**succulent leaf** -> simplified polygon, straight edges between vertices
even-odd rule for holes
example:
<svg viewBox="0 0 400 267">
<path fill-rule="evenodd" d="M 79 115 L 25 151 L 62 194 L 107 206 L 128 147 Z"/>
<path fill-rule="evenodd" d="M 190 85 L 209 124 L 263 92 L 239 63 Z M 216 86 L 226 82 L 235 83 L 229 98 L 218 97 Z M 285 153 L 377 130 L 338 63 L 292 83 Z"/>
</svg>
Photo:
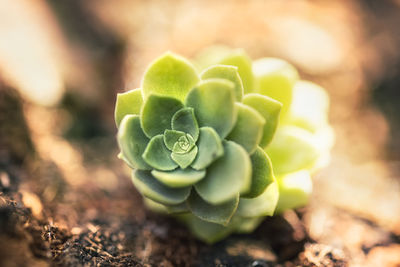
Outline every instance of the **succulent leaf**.
<svg viewBox="0 0 400 267">
<path fill-rule="evenodd" d="M 189 168 L 185 168 L 187 169 L 178 169 L 171 171 L 162 171 L 152 170 L 151 173 L 155 178 L 167 186 L 172 188 L 185 187 L 196 183 L 205 177 L 206 172 L 205 170 L 199 171 Z"/>
<path fill-rule="evenodd" d="M 191 212 L 196 216 L 203 220 L 224 225 L 228 224 L 235 212 L 238 206 L 239 202 L 239 193 L 230 200 L 218 205 L 212 205 L 203 200 L 197 193 L 193 190 L 191 194 L 187 200 L 187 204 Z"/>
<path fill-rule="evenodd" d="M 255 78 L 255 88 L 254 92 L 259 93 L 263 95 L 268 96 L 282 103 L 283 104 L 282 111 L 282 115 L 285 115 L 289 108 L 291 104 L 292 100 L 292 89 L 295 83 L 298 79 L 298 74 L 296 69 L 291 65 L 285 61 L 280 59 L 274 58 L 263 58 L 253 62 L 253 71 Z"/>
<path fill-rule="evenodd" d="M 184 202 L 188 197 L 190 193 L 191 187 L 175 188 L 171 188 L 164 185 L 154 178 L 149 171 L 135 170 L 132 175 L 132 180 L 134 184 L 141 194 L 156 202 L 167 205 L 175 205 Z"/>
<path fill-rule="evenodd" d="M 241 102 L 243 97 L 243 84 L 238 72 L 238 68 L 236 66 L 222 65 L 213 65 L 203 71 L 200 75 L 201 79 L 206 80 L 206 79 L 215 78 L 221 78 L 229 80 L 234 83 L 235 87 L 234 88 L 236 99 L 236 101 Z"/>
<path fill-rule="evenodd" d="M 143 101 L 142 95 L 141 93 L 141 89 L 136 89 L 123 93 L 121 93 L 117 94 L 114 117 L 115 115 L 115 121 L 118 128 L 122 120 L 126 115 L 130 114 L 135 115 L 139 115 Z"/>
<path fill-rule="evenodd" d="M 128 164 L 134 168 L 145 170 L 148 170 L 152 168 L 144 161 L 142 155 L 145 150 L 148 143 L 150 141 L 144 133 L 141 127 L 140 123 L 140 119 L 138 115 L 127 115 L 121 122 L 117 137 L 119 146 L 121 150 L 122 157 Z"/>
<path fill-rule="evenodd" d="M 192 167 L 197 170 L 203 169 L 210 165 L 216 159 L 223 155 L 224 151 L 222 143 L 218 135 L 213 128 L 209 127 L 201 127 L 200 130 L 199 139 L 197 143 L 198 149 L 197 157 L 192 164 Z"/>
<path fill-rule="evenodd" d="M 182 136 L 178 138 L 178 139 L 174 145 L 172 151 L 172 152 L 176 154 L 185 154 L 192 150 L 192 148 L 195 146 L 195 142 L 193 138 L 188 134 L 186 134 Z"/>
<path fill-rule="evenodd" d="M 263 134 L 260 141 L 259 146 L 264 148 L 271 142 L 274 135 L 276 131 L 278 125 L 280 112 L 282 107 L 281 103 L 269 97 L 258 94 L 252 93 L 246 95 L 243 100 L 243 103 L 255 109 L 265 120 L 265 122 L 263 130 Z"/>
<path fill-rule="evenodd" d="M 171 157 L 171 153 L 165 145 L 163 135 L 157 135 L 151 139 L 146 148 L 143 154 L 143 158 L 147 164 L 158 170 L 168 171 L 174 169 L 178 166 Z"/>
<path fill-rule="evenodd" d="M 206 177 L 196 184 L 195 183 L 195 188 L 198 194 L 206 201 L 211 204 L 216 205 L 220 204 L 231 199 L 239 193 L 244 193 L 248 191 L 251 185 L 251 164 L 250 159 L 246 151 L 239 145 L 231 141 L 226 141 L 223 143 L 224 149 L 224 155 L 211 164 L 207 169 Z"/>
<path fill-rule="evenodd" d="M 179 100 L 169 97 L 154 95 L 150 95 L 145 102 L 142 109 L 141 114 L 141 121 L 143 130 L 146 135 L 150 138 L 154 136 L 159 134 L 163 134 L 166 129 L 171 129 L 171 120 L 174 114 L 184 106 Z"/>
<path fill-rule="evenodd" d="M 184 132 L 191 135 L 192 138 L 193 136 L 194 141 L 197 141 L 199 133 L 199 129 L 197 121 L 194 115 L 194 112 L 192 108 L 184 108 L 176 112 L 172 118 L 171 126 L 173 130 L 180 131 Z"/>
<path fill-rule="evenodd" d="M 181 101 L 183 101 L 190 89 L 198 83 L 199 78 L 192 64 L 184 58 L 175 54 L 168 52 L 163 55 L 152 63 L 147 70 L 142 81 L 142 90 L 145 100 L 152 94 L 167 96 L 175 98 Z"/>
<path fill-rule="evenodd" d="M 167 148 L 172 151 L 174 146 L 179 139 L 180 138 L 183 136 L 185 137 L 186 135 L 184 132 L 173 130 L 166 129 L 164 132 L 164 142 Z"/>
<path fill-rule="evenodd" d="M 205 126 L 210 126 L 224 139 L 232 129 L 236 121 L 237 113 L 235 105 L 234 106 L 235 101 L 234 84 L 228 80 L 222 79 L 210 79 L 201 83 L 191 90 L 187 96 L 186 101 L 185 99 L 186 106 L 193 108 L 200 127 Z"/>
<path fill-rule="evenodd" d="M 271 162 L 268 156 L 262 148 L 258 147 L 255 151 L 250 157 L 252 165 L 252 179 L 250 191 L 245 194 L 240 196 L 246 198 L 254 198 L 262 194 L 267 186 L 274 181 L 274 176 Z"/>
<path fill-rule="evenodd" d="M 198 152 L 198 150 L 197 146 L 194 146 L 190 151 L 184 154 L 172 152 L 171 155 L 172 159 L 178 164 L 180 168 L 184 169 L 188 167 L 194 160 L 195 159 Z"/>
<path fill-rule="evenodd" d="M 300 207 L 307 204 L 312 191 L 312 183 L 311 179 L 310 172 L 306 170 L 302 170 L 297 172 L 291 173 L 277 178 L 280 193 L 279 200 L 277 205 L 276 212 L 281 212 L 285 210 Z"/>
<path fill-rule="evenodd" d="M 278 129 L 274 138 L 270 145 L 265 150 L 271 159 L 274 169 L 275 174 L 283 174 L 297 171 L 298 170 L 310 168 L 316 161 L 319 155 L 318 148 L 315 143 L 314 136 L 309 132 L 300 128 L 292 126 L 283 126 Z"/>
<path fill-rule="evenodd" d="M 239 204 L 236 215 L 243 217 L 273 216 L 273 215 L 278 202 L 279 197 L 279 193 L 278 184 L 275 178 L 272 183 L 270 183 L 262 194 L 255 198 L 247 199 L 241 198 Z"/>
<path fill-rule="evenodd" d="M 238 111 L 238 115 L 236 123 L 233 129 L 228 136 L 227 139 L 232 141 L 243 146 L 249 154 L 252 154 L 256 149 L 261 139 L 263 132 L 265 120 L 256 110 L 249 106 L 239 103 L 235 103 Z"/>
</svg>

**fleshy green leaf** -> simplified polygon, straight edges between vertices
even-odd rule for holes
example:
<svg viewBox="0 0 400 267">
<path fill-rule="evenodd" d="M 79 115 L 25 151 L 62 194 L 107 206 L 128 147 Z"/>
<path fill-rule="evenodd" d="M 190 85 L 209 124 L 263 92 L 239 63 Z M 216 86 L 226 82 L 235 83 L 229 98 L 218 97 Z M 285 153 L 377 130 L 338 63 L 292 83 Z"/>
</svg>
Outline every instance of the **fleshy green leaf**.
<svg viewBox="0 0 400 267">
<path fill-rule="evenodd" d="M 318 131 L 318 129 L 325 126 L 328 122 L 328 117 L 327 119 L 329 104 L 329 97 L 325 90 L 321 87 L 311 82 L 305 81 L 299 81 L 294 85 L 293 92 L 293 100 L 292 104 L 290 108 L 290 116 L 288 116 L 288 123 L 301 127 L 314 133 Z M 314 103 L 311 106 L 310 103 Z"/>
<path fill-rule="evenodd" d="M 187 168 L 194 160 L 198 152 L 198 150 L 197 146 L 194 146 L 193 149 L 188 152 L 184 154 L 183 154 L 172 152 L 171 156 L 174 161 L 183 169 Z"/>
<path fill-rule="evenodd" d="M 241 102 L 243 97 L 243 84 L 241 79 L 238 73 L 238 69 L 236 66 L 222 65 L 214 65 L 204 70 L 200 75 L 201 79 L 206 80 L 206 79 L 215 78 L 221 78 L 229 80 L 234 83 L 235 87 L 234 88 L 236 99 L 236 101 Z"/>
<path fill-rule="evenodd" d="M 174 114 L 184 106 L 179 100 L 173 98 L 162 96 L 150 95 L 144 104 L 143 108 L 141 112 L 141 121 L 143 130 L 146 135 L 150 138 L 154 136 L 159 134 L 163 134 L 166 129 L 171 129 L 171 120 Z"/>
<path fill-rule="evenodd" d="M 265 150 L 271 159 L 275 174 L 283 174 L 293 172 L 302 169 L 311 168 L 316 161 L 319 155 L 319 151 L 313 136 L 310 132 L 300 128 L 292 126 L 283 126 L 278 129 L 272 142 Z"/>
<path fill-rule="evenodd" d="M 237 224 L 235 232 L 237 233 L 246 234 L 253 232 L 261 223 L 265 218 L 265 217 L 261 216 L 263 217 L 240 217 L 240 223 Z"/>
<path fill-rule="evenodd" d="M 210 127 L 201 127 L 200 130 L 199 139 L 197 143 L 198 150 L 197 156 L 192 165 L 193 169 L 200 170 L 205 168 L 215 160 L 221 156 L 222 156 L 224 152 L 221 140 L 215 130 Z"/>
<path fill-rule="evenodd" d="M 277 178 L 279 186 L 279 190 L 280 194 L 278 203 L 277 208 L 277 212 L 281 212 L 288 209 L 292 209 L 297 208 L 303 206 L 307 204 L 312 191 L 312 183 L 310 174 L 308 170 L 304 170 L 288 174 L 284 176 Z"/>
<path fill-rule="evenodd" d="M 263 128 L 265 123 L 265 119 L 253 108 L 240 103 L 235 103 L 238 111 L 238 115 L 236 123 L 233 129 L 228 136 L 227 139 L 239 144 L 243 146 L 249 154 L 253 153 L 256 149 L 260 141 L 263 134 Z"/>
<path fill-rule="evenodd" d="M 171 171 L 166 172 L 154 170 L 151 172 L 154 177 L 161 182 L 166 185 L 173 188 L 178 187 L 185 187 L 193 184 L 196 183 L 205 177 L 206 172 L 205 170 L 201 171 L 197 171 L 190 168 L 186 168 L 188 169 L 178 169 Z"/>
<path fill-rule="evenodd" d="M 174 114 L 171 124 L 173 130 L 181 131 L 191 135 L 193 137 L 194 141 L 197 141 L 199 133 L 199 129 L 197 121 L 194 115 L 194 112 L 192 108 L 183 108 Z"/>
<path fill-rule="evenodd" d="M 260 147 L 264 148 L 271 142 L 274 135 L 276 131 L 278 125 L 280 112 L 282 107 L 281 103 L 269 97 L 257 94 L 248 94 L 243 98 L 243 103 L 257 110 L 260 115 L 265 119 L 265 121 L 262 138 L 259 144 Z"/>
<path fill-rule="evenodd" d="M 175 188 L 171 188 L 164 185 L 154 178 L 149 171 L 144 171 L 138 170 L 133 172 L 132 176 L 132 180 L 134 184 L 141 194 L 156 202 L 167 205 L 175 205 L 181 203 L 187 199 L 191 191 L 191 187 Z"/>
<path fill-rule="evenodd" d="M 152 94 L 154 94 L 172 97 L 183 101 L 190 89 L 194 87 L 199 81 L 198 76 L 192 64 L 182 57 L 169 52 L 163 55 L 152 63 L 147 70 L 142 81 L 142 89 L 145 99 Z"/>
<path fill-rule="evenodd" d="M 209 203 L 215 205 L 220 204 L 233 198 L 238 193 L 245 193 L 250 189 L 251 183 L 251 161 L 246 151 L 239 145 L 231 141 L 227 141 L 223 143 L 224 149 L 224 155 L 213 163 L 208 167 L 206 177 L 196 184 L 195 185 L 196 190 L 203 199 Z"/>
<path fill-rule="evenodd" d="M 268 156 L 262 148 L 258 147 L 254 153 L 250 157 L 252 165 L 252 181 L 250 191 L 240 197 L 250 198 L 254 198 L 262 194 L 267 186 L 274 181 L 274 177 L 272 169 L 272 165 L 270 160 Z"/>
<path fill-rule="evenodd" d="M 274 181 L 268 185 L 264 192 L 256 198 L 248 199 L 240 198 L 239 205 L 236 213 L 238 216 L 245 217 L 267 216 L 271 216 L 273 215 L 277 205 L 279 197 L 279 193 L 278 184 L 274 178 Z"/>
<path fill-rule="evenodd" d="M 254 61 L 253 66 L 253 71 L 255 78 L 255 92 L 268 96 L 282 103 L 283 104 L 282 111 L 282 115 L 285 115 L 289 108 L 291 104 L 292 100 L 292 89 L 295 83 L 298 79 L 298 74 L 296 69 L 291 65 L 285 61 L 280 59 L 272 58 L 264 58 Z"/>
<path fill-rule="evenodd" d="M 182 203 L 174 205 L 166 205 L 165 207 L 168 213 L 171 214 L 178 214 L 190 212 L 190 211 L 187 206 L 187 203 L 185 202 Z"/>
<path fill-rule="evenodd" d="M 147 164 L 157 169 L 166 171 L 175 169 L 178 165 L 173 161 L 171 157 L 171 152 L 167 148 L 164 143 L 163 139 L 163 135 L 157 135 L 151 139 L 146 148 L 143 154 L 143 158 Z"/>
<path fill-rule="evenodd" d="M 172 151 L 175 154 L 185 154 L 189 151 L 195 146 L 195 142 L 191 135 L 187 134 L 186 135 L 179 137 L 177 141 L 174 145 Z"/>
<path fill-rule="evenodd" d="M 143 101 L 141 90 L 142 89 L 136 89 L 123 93 L 116 94 L 118 95 L 117 96 L 115 108 L 115 121 L 118 128 L 122 120 L 126 115 L 130 114 L 135 115 L 139 115 Z"/>
<path fill-rule="evenodd" d="M 164 142 L 167 148 L 172 151 L 175 144 L 178 140 L 179 138 L 183 136 L 185 137 L 186 135 L 184 132 L 172 130 L 167 129 L 164 133 Z"/>
<path fill-rule="evenodd" d="M 218 134 L 224 139 L 231 130 L 236 122 L 237 112 L 234 104 L 235 102 L 234 84 L 228 80 L 222 79 L 210 79 L 201 83 L 190 91 L 185 101 L 187 106 L 194 108 L 195 115 L 200 126 L 209 126 L 215 129 Z"/>
<path fill-rule="evenodd" d="M 192 213 L 196 216 L 203 220 L 224 225 L 227 225 L 235 212 L 238 206 L 239 200 L 239 193 L 232 199 L 228 201 L 218 205 L 212 205 L 206 202 L 193 190 L 187 201 L 188 206 Z"/>
<path fill-rule="evenodd" d="M 117 137 L 122 156 L 122 157 L 130 166 L 134 168 L 146 170 L 152 168 L 143 160 L 142 155 L 145 150 L 149 140 L 146 136 L 142 130 L 140 123 L 140 119 L 138 115 L 126 115 L 121 122 Z"/>
</svg>

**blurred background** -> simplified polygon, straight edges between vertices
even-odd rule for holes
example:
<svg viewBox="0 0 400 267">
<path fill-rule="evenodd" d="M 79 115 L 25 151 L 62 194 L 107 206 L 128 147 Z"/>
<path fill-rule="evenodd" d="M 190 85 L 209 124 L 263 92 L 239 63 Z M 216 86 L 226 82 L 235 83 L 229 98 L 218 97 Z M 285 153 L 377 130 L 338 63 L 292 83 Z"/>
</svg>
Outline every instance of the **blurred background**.
<svg viewBox="0 0 400 267">
<path fill-rule="evenodd" d="M 56 1 L 2 0 L 0 7 L 0 266 L 46 266 L 50 264 L 108 264 L 162 266 L 266 266 L 277 263 L 287 267 L 294 264 L 331 263 L 337 266 L 399 266 L 400 260 L 400 0 L 350 0 L 328 1 L 287 0 L 275 1 L 118 0 Z M 187 57 L 194 57 L 201 49 L 214 44 L 221 44 L 245 49 L 253 60 L 263 56 L 284 58 L 298 69 L 302 78 L 318 83 L 326 89 L 331 98 L 330 120 L 337 134 L 331 164 L 314 176 L 314 192 L 309 207 L 265 221 L 254 235 L 232 237 L 215 247 L 207 246 L 193 239 L 183 227 L 169 219 L 146 211 L 139 195 L 131 184 L 128 171 L 117 157 L 116 130 L 113 115 L 116 93 L 139 87 L 146 65 L 168 49 Z"/>
</svg>

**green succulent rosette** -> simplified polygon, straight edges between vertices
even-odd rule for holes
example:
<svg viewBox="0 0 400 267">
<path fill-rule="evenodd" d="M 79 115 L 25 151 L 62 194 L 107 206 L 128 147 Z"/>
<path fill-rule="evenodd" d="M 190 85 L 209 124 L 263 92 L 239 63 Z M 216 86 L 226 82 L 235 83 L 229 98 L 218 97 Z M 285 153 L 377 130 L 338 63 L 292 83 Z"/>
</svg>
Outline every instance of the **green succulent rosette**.
<svg viewBox="0 0 400 267">
<path fill-rule="evenodd" d="M 132 181 L 150 208 L 177 215 L 192 231 L 199 238 L 210 243 L 215 242 L 234 232 L 250 232 L 267 216 L 272 216 L 274 212 L 297 207 L 306 203 L 311 189 L 310 172 L 319 162 L 323 152 L 330 150 L 322 136 L 322 124 L 330 129 L 326 121 L 327 103 L 320 106 L 324 113 L 320 117 L 303 112 L 297 94 L 303 96 L 304 92 L 316 90 L 322 94 L 323 90 L 315 85 L 299 81 L 296 70 L 286 62 L 275 59 L 262 59 L 253 63 L 243 51 L 224 48 L 213 48 L 203 53 L 194 63 L 172 53 L 166 53 L 154 61 L 148 68 L 142 80 L 141 88 L 117 95 L 115 118 L 118 129 L 118 141 L 121 152 L 119 156 L 133 169 Z M 313 139 L 320 134 L 319 143 Z"/>
</svg>

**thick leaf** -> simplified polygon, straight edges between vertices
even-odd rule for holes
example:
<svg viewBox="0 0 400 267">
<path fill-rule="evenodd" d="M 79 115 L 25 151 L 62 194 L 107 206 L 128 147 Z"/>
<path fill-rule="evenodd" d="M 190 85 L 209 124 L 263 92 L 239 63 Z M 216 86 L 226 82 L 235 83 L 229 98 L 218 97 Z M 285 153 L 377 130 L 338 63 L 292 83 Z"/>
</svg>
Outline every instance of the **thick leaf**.
<svg viewBox="0 0 400 267">
<path fill-rule="evenodd" d="M 118 132 L 118 143 L 121 150 L 122 157 L 130 166 L 134 168 L 147 170 L 152 168 L 146 163 L 142 157 L 142 155 L 145 150 L 149 140 L 144 133 L 141 128 L 140 119 L 138 115 L 126 115 L 120 125 Z"/>
<path fill-rule="evenodd" d="M 193 149 L 188 152 L 184 154 L 183 154 L 172 152 L 171 156 L 174 161 L 183 169 L 187 168 L 194 160 L 195 159 L 198 152 L 198 150 L 197 146 L 194 146 Z"/>
<path fill-rule="evenodd" d="M 166 172 L 154 170 L 151 172 L 154 177 L 161 182 L 166 185 L 173 188 L 178 187 L 185 187 L 193 184 L 196 183 L 205 177 L 206 172 L 205 170 L 201 171 L 197 171 L 190 168 L 186 168 L 188 169 L 178 169 L 171 171 Z"/>
<path fill-rule="evenodd" d="M 154 94 L 172 97 L 183 101 L 190 89 L 191 89 L 198 83 L 199 79 L 195 70 L 191 63 L 184 58 L 169 52 L 157 59 L 150 65 L 146 72 L 142 81 L 142 88 L 145 99 L 152 94 Z"/>
<path fill-rule="evenodd" d="M 226 226 L 219 224 L 208 222 L 201 219 L 191 214 L 183 215 L 179 218 L 185 222 L 192 233 L 198 238 L 206 243 L 211 244 L 223 239 L 233 232 L 234 233 L 237 222 L 233 222 L 233 221 Z"/>
<path fill-rule="evenodd" d="M 272 58 L 263 58 L 253 62 L 253 72 L 255 76 L 255 92 L 268 96 L 282 103 L 283 104 L 282 111 L 282 115 L 285 115 L 290 107 L 292 100 L 292 89 L 295 83 L 298 79 L 298 74 L 295 68 L 287 62 L 280 59 Z"/>
<path fill-rule="evenodd" d="M 186 135 L 184 132 L 172 130 L 167 129 L 167 130 L 164 131 L 164 142 L 167 148 L 172 151 L 174 146 L 176 143 L 182 136 L 185 137 Z"/>
<path fill-rule="evenodd" d="M 174 145 L 172 151 L 175 154 L 185 154 L 189 151 L 195 146 L 195 142 L 191 135 L 187 134 L 186 135 L 179 137 L 177 141 Z"/>
<path fill-rule="evenodd" d="M 175 205 L 169 205 L 161 204 L 150 199 L 144 196 L 143 200 L 146 207 L 151 210 L 155 212 L 161 213 L 172 214 L 181 214 L 190 212 L 190 210 L 188 209 L 186 201 Z"/>
<path fill-rule="evenodd" d="M 136 89 L 123 93 L 121 93 L 117 94 L 117 96 L 115 108 L 115 121 L 118 128 L 122 120 L 126 115 L 130 114 L 135 115 L 139 115 L 143 101 L 141 90 L 142 89 Z"/>
<path fill-rule="evenodd" d="M 227 56 L 219 62 L 218 63 L 226 65 L 230 65 L 238 67 L 238 72 L 240 76 L 243 83 L 244 91 L 245 94 L 249 93 L 253 91 L 254 83 L 254 78 L 253 76 L 251 60 L 245 52 L 244 50 L 240 49 L 235 49 Z"/>
<path fill-rule="evenodd" d="M 189 207 L 188 209 L 187 204 L 186 202 L 182 202 L 182 203 L 174 205 L 166 205 L 165 207 L 168 213 L 171 214 L 179 214 L 186 213 L 190 212 Z"/>
<path fill-rule="evenodd" d="M 194 112 L 192 108 L 183 108 L 173 115 L 171 125 L 173 130 L 181 131 L 191 135 L 192 138 L 193 136 L 194 141 L 197 141 L 199 133 L 199 129 L 197 121 L 194 115 Z"/>
<path fill-rule="evenodd" d="M 235 101 L 234 84 L 228 80 L 222 79 L 210 79 L 201 83 L 190 91 L 185 101 L 187 106 L 194 108 L 195 114 L 196 117 L 200 126 L 209 126 L 215 129 L 218 134 L 224 139 L 232 129 L 236 121 L 237 113 L 234 103 Z"/>
<path fill-rule="evenodd" d="M 253 232 L 261 223 L 265 218 L 266 217 L 239 217 L 240 219 L 240 223 L 237 224 L 235 232 L 237 233 L 246 234 Z M 235 218 L 236 217 L 232 218 L 235 219 Z"/>
<path fill-rule="evenodd" d="M 264 148 L 271 142 L 274 135 L 276 131 L 278 125 L 280 112 L 282 107 L 281 103 L 269 97 L 258 94 L 248 94 L 243 98 L 243 103 L 257 110 L 260 115 L 265 119 L 265 121 L 262 138 L 259 144 L 260 147 Z"/>
<path fill-rule="evenodd" d="M 251 187 L 249 192 L 241 196 L 247 198 L 254 198 L 262 194 L 267 186 L 274 181 L 274 177 L 271 162 L 268 156 L 262 148 L 258 147 L 254 153 L 250 157 L 252 165 L 252 178 Z"/>
<path fill-rule="evenodd" d="M 171 153 L 165 145 L 163 139 L 163 135 L 157 135 L 151 139 L 146 148 L 143 154 L 143 158 L 147 164 L 157 169 L 166 171 L 175 169 L 178 165 L 173 161 L 171 157 Z"/>
<path fill-rule="evenodd" d="M 288 116 L 288 123 L 298 126 L 315 133 L 318 129 L 327 125 L 328 121 L 329 97 L 325 90 L 321 87 L 313 83 L 306 81 L 299 81 L 294 85 L 293 92 L 293 101 L 290 110 L 290 116 Z"/>
<path fill-rule="evenodd" d="M 312 192 L 312 183 L 310 174 L 308 170 L 303 170 L 297 172 L 288 174 L 284 176 L 277 178 L 279 186 L 279 190 L 280 194 L 278 203 L 277 208 L 277 212 L 281 212 L 290 209 L 298 208 L 307 204 L 310 196 Z"/>
<path fill-rule="evenodd" d="M 208 167 L 206 177 L 195 185 L 196 190 L 203 199 L 209 203 L 215 205 L 220 204 L 233 198 L 238 193 L 245 193 L 250 189 L 251 183 L 251 161 L 246 151 L 239 145 L 231 141 L 226 141 L 223 143 L 224 147 L 224 155 L 213 163 Z"/>
<path fill-rule="evenodd" d="M 248 199 L 240 198 L 239 204 L 236 215 L 243 217 L 271 216 L 273 215 L 277 205 L 279 197 L 279 193 L 278 184 L 274 178 L 274 181 L 268 185 L 264 192 L 256 198 Z"/>
<path fill-rule="evenodd" d="M 186 200 L 190 193 L 192 187 L 176 188 L 171 188 L 164 185 L 154 178 L 149 171 L 144 171 L 138 170 L 133 172 L 132 176 L 132 180 L 134 184 L 141 194 L 156 202 L 167 205 L 175 205 L 181 203 Z"/>
<path fill-rule="evenodd" d="M 300 128 L 292 126 L 283 126 L 278 129 L 272 142 L 265 150 L 271 159 L 275 174 L 284 174 L 304 169 L 311 168 L 318 158 L 319 154 L 317 145 L 313 135 L 309 132 Z"/>
<path fill-rule="evenodd" d="M 166 129 L 171 129 L 171 120 L 174 114 L 183 107 L 183 104 L 179 101 L 173 98 L 162 96 L 150 95 L 144 104 L 143 108 L 141 112 L 141 121 L 143 130 L 149 138 L 159 134 L 163 134 Z"/>
<path fill-rule="evenodd" d="M 187 201 L 188 206 L 192 213 L 196 216 L 203 220 L 210 222 L 221 224 L 226 226 L 230 221 L 238 206 L 239 202 L 239 193 L 232 199 L 228 201 L 218 205 L 212 205 L 206 202 L 193 190 Z"/>
<path fill-rule="evenodd" d="M 200 170 L 205 168 L 218 158 L 223 155 L 224 152 L 221 140 L 215 130 L 210 127 L 201 127 L 200 130 L 199 139 L 197 143 L 198 151 L 197 156 L 192 165 L 193 169 Z"/>
<path fill-rule="evenodd" d="M 239 144 L 243 146 L 249 154 L 253 153 L 256 149 L 262 137 L 264 128 L 265 120 L 256 110 L 249 106 L 239 103 L 235 103 L 238 111 L 238 115 L 236 123 L 233 129 L 228 136 L 227 139 Z"/>
<path fill-rule="evenodd" d="M 243 84 L 238 72 L 238 68 L 236 66 L 222 65 L 214 65 L 204 70 L 200 75 L 201 79 L 206 80 L 206 79 L 215 78 L 221 78 L 229 80 L 234 83 L 235 87 L 234 89 L 236 98 L 236 101 L 241 102 L 243 97 Z"/>
</svg>

